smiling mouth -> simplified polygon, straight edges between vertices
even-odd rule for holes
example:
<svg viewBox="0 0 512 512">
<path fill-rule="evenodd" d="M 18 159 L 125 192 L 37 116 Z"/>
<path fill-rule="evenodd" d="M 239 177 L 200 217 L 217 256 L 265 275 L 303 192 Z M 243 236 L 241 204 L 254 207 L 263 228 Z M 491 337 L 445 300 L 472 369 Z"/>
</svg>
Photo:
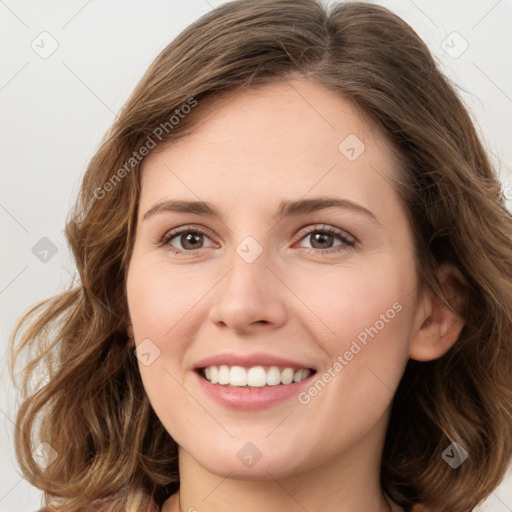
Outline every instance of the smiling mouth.
<svg viewBox="0 0 512 512">
<path fill-rule="evenodd" d="M 240 366 L 216 365 L 197 369 L 199 375 L 210 383 L 228 387 L 256 388 L 261 388 L 275 386 L 288 385 L 301 382 L 317 372 L 310 368 L 296 369 L 289 367 L 267 366 L 256 366 L 247 368 Z"/>
</svg>

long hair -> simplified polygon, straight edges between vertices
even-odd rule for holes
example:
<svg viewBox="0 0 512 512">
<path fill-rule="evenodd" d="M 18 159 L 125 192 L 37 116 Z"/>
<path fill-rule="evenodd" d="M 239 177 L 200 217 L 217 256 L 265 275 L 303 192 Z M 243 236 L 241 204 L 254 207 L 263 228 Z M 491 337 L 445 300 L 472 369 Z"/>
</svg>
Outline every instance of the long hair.
<svg viewBox="0 0 512 512">
<path fill-rule="evenodd" d="M 154 512 L 179 486 L 177 447 L 148 403 L 132 349 L 128 349 L 125 322 L 128 315 L 125 280 L 134 240 L 140 185 L 140 167 L 145 153 L 190 131 L 208 102 L 241 89 L 303 77 L 338 93 L 365 113 L 386 137 L 401 162 L 396 187 L 412 221 L 418 279 L 444 299 L 436 273 L 443 263 L 453 264 L 466 279 L 463 329 L 456 343 L 443 357 L 429 362 L 409 361 L 393 402 L 381 469 L 381 485 L 390 497 L 408 511 L 426 508 L 442 512 L 467 512 L 487 497 L 501 481 L 512 456 L 512 219 L 504 204 L 500 184 L 465 107 L 447 78 L 440 72 L 426 45 L 404 21 L 383 7 L 360 2 L 348 2 L 327 7 L 314 0 L 240 0 L 221 5 L 189 26 L 157 56 L 131 95 L 88 166 L 75 205 L 67 221 L 66 231 L 81 283 L 31 308 L 17 323 L 10 340 L 10 372 L 22 359 L 21 386 L 22 401 L 18 411 L 15 440 L 17 459 L 28 482 L 44 491 L 46 511 Z M 455 470 L 443 460 L 442 453 L 454 441 L 467 451 L 469 459 Z M 42 445 L 52 457 L 42 464 L 35 453 Z"/>
</svg>

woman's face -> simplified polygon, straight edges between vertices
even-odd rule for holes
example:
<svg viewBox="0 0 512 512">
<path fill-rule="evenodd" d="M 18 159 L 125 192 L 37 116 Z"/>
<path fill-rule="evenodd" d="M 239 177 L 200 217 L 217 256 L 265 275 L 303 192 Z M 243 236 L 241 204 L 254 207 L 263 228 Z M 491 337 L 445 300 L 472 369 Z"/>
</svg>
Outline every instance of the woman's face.
<svg viewBox="0 0 512 512">
<path fill-rule="evenodd" d="M 351 104 L 325 88 L 300 80 L 239 92 L 215 105 L 191 134 L 158 151 L 151 152 L 144 162 L 136 239 L 127 277 L 127 296 L 142 381 L 153 408 L 170 435 L 197 464 L 218 475 L 246 478 L 280 477 L 305 472 L 338 459 L 353 460 L 380 454 L 391 402 L 409 356 L 410 346 L 425 317 L 423 305 L 417 298 L 412 235 L 405 211 L 389 181 L 396 170 L 390 150 L 374 125 L 367 124 Z"/>
</svg>

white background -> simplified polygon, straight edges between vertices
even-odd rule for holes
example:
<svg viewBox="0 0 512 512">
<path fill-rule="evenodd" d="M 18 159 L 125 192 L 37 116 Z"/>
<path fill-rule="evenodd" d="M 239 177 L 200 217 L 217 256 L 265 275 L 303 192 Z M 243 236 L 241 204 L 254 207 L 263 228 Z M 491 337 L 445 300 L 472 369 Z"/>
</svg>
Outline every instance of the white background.
<svg viewBox="0 0 512 512">
<path fill-rule="evenodd" d="M 17 3 L 13 0 L 0 0 L 0 99 L 2 111 L 0 214 L 2 245 L 0 268 L 1 353 L 2 363 L 0 406 L 0 512 L 33 512 L 41 506 L 41 493 L 22 478 L 14 458 L 12 443 L 15 413 L 15 394 L 5 369 L 7 341 L 15 320 L 33 303 L 59 292 L 72 278 L 74 267 L 63 233 L 67 213 L 77 194 L 81 177 L 89 160 L 98 148 L 101 137 L 151 61 L 187 25 L 222 2 L 210 0 L 138 0 L 29 0 Z M 512 205 L 512 0 L 384 0 L 378 2 L 394 11 L 412 26 L 428 44 L 445 72 L 461 89 L 460 93 L 473 116 L 502 178 L 508 206 Z M 512 474 L 499 487 L 480 510 L 487 512 L 512 512 Z M 44 264 L 32 253 L 32 247 L 43 237 L 49 238 L 59 251 Z M 56 51 L 44 60 L 32 49 L 31 44 L 47 50 L 58 43 Z M 51 36 L 39 35 L 47 31 Z"/>
</svg>

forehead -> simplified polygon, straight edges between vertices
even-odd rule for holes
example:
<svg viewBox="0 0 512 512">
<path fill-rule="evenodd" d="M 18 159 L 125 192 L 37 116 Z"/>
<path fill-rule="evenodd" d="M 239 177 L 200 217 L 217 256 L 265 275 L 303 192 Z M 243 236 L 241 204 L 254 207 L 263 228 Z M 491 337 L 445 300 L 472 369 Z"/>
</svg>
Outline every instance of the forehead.
<svg viewBox="0 0 512 512">
<path fill-rule="evenodd" d="M 396 168 L 395 159 L 391 148 L 375 125 L 350 102 L 334 92 L 305 80 L 295 80 L 243 90 L 196 108 L 193 128 L 189 134 L 155 150 L 145 159 L 142 169 L 142 209 L 153 202 L 168 196 L 215 202 L 243 197 L 245 205 L 271 201 L 275 195 L 276 202 L 289 197 L 298 198 L 309 194 L 316 195 L 335 194 L 358 199 L 364 203 L 383 204 L 390 199 L 389 194 L 393 194 L 389 181 Z"/>
</svg>

